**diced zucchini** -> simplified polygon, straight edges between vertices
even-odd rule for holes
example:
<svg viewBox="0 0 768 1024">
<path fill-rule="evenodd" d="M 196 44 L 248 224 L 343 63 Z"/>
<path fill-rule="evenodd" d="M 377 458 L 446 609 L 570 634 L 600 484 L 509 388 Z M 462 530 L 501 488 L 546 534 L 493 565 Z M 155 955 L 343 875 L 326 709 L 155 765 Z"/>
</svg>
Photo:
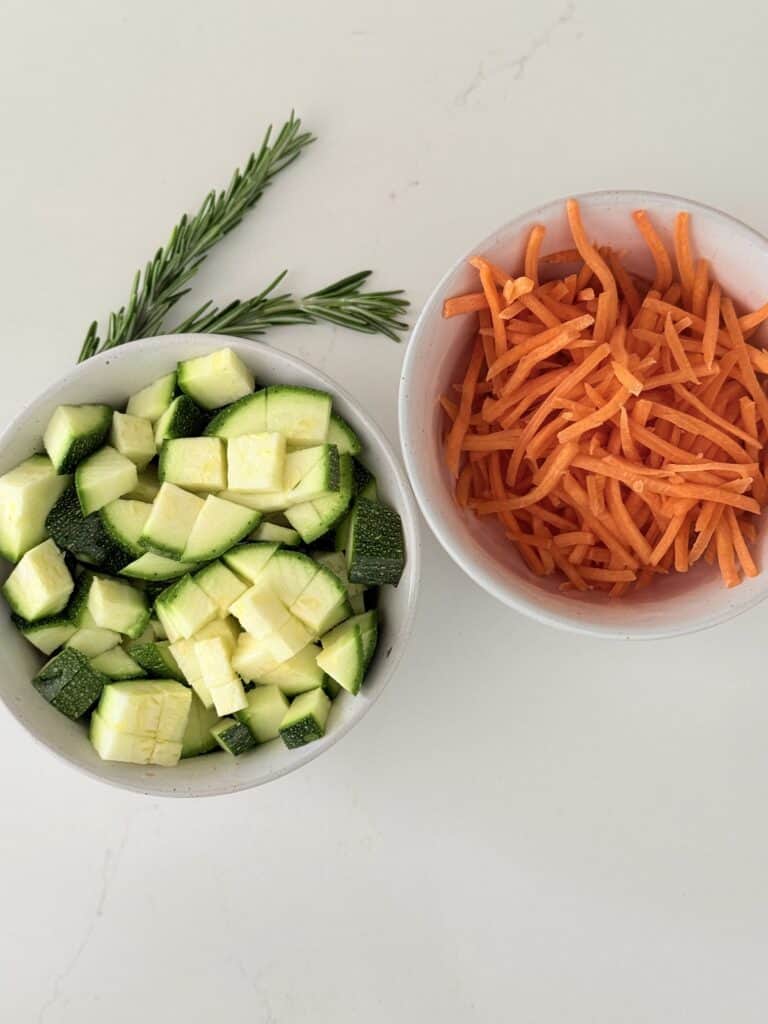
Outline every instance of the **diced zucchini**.
<svg viewBox="0 0 768 1024">
<path fill-rule="evenodd" d="M 196 566 L 150 552 L 146 553 L 120 570 L 120 575 L 135 579 L 150 581 L 165 581 L 174 579 L 193 571 Z"/>
<path fill-rule="evenodd" d="M 91 668 L 117 681 L 135 679 L 144 677 L 145 673 L 141 666 L 127 653 L 120 646 L 116 646 L 91 660 Z"/>
<path fill-rule="evenodd" d="M 224 441 L 218 438 L 212 437 L 183 437 L 164 441 L 160 452 L 159 467 L 159 479 L 189 490 L 206 492 L 221 491 L 227 488 L 227 467 Z"/>
<path fill-rule="evenodd" d="M 90 564 L 109 572 L 117 572 L 131 560 L 132 556 L 124 549 L 116 544 L 109 535 L 99 513 L 95 513 L 84 517 L 73 483 L 61 495 L 47 516 L 46 523 L 47 530 L 58 546 L 74 555 L 79 561 Z"/>
<path fill-rule="evenodd" d="M 65 474 L 72 473 L 83 460 L 101 446 L 109 430 L 113 411 L 108 405 L 62 405 L 57 408 L 48 424 L 43 439 L 45 449 L 58 473 Z"/>
<path fill-rule="evenodd" d="M 137 735 L 147 735 L 162 741 L 181 742 L 185 729 L 191 701 L 191 691 L 175 681 L 155 679 L 115 683 L 105 687 L 101 696 L 98 711 L 103 721 L 125 732 Z"/>
<path fill-rule="evenodd" d="M 91 738 L 101 758 L 171 766 L 178 762 L 190 712 L 192 692 L 181 684 L 167 680 L 142 680 L 129 682 L 114 683 L 104 687 L 98 709 L 92 719 Z"/>
<path fill-rule="evenodd" d="M 169 406 L 156 422 L 154 438 L 158 450 L 166 440 L 194 436 L 201 434 L 206 424 L 206 413 L 192 399 L 185 395 L 180 395 L 173 399 Z"/>
<path fill-rule="evenodd" d="M 204 505 L 203 499 L 170 483 L 163 483 L 154 501 L 140 541 L 143 546 L 154 553 L 181 560 L 190 534 L 197 518 Z"/>
<path fill-rule="evenodd" d="M 252 392 L 254 388 L 254 376 L 232 349 L 224 348 L 209 354 L 180 362 L 178 366 L 177 375 L 179 388 L 206 409 L 210 410 L 217 409 L 234 402 Z"/>
<path fill-rule="evenodd" d="M 222 717 L 236 712 L 243 709 L 247 704 L 246 696 L 242 681 L 236 675 L 230 680 L 220 685 L 214 686 L 209 688 L 217 714 Z"/>
<path fill-rule="evenodd" d="M 271 657 L 276 665 L 284 663 L 301 651 L 312 639 L 312 634 L 297 617 L 290 615 L 288 620 L 281 627 L 264 638 L 260 641 L 267 655 Z"/>
<path fill-rule="evenodd" d="M 352 509 L 347 556 L 349 577 L 352 582 L 369 585 L 398 584 L 405 565 L 405 551 L 401 520 L 399 514 L 388 506 L 358 496 Z"/>
<path fill-rule="evenodd" d="M 117 412 L 113 413 L 109 442 L 119 452 L 135 464 L 139 470 L 145 468 L 154 457 L 157 451 L 154 438 L 154 432 L 152 423 L 149 419 L 127 414 Z"/>
<path fill-rule="evenodd" d="M 168 641 L 143 641 L 139 640 L 129 646 L 128 651 L 131 657 L 148 676 L 156 678 L 166 678 L 181 682 L 186 681 L 184 674 L 179 666 L 170 649 Z"/>
<path fill-rule="evenodd" d="M 366 588 L 361 584 L 353 584 L 349 580 L 345 555 L 339 551 L 328 552 L 322 551 L 313 551 L 311 555 L 313 559 L 333 572 L 344 583 L 351 608 L 354 614 L 360 614 L 365 612 L 364 592 Z"/>
<path fill-rule="evenodd" d="M 105 530 L 112 541 L 131 559 L 136 559 L 142 556 L 145 552 L 139 541 L 153 506 L 146 502 L 129 499 L 117 499 L 104 506 L 98 513 Z"/>
<path fill-rule="evenodd" d="M 203 678 L 202 673 L 195 652 L 195 641 L 191 639 L 179 639 L 169 645 L 169 650 L 180 668 L 187 682 L 194 691 L 198 698 L 206 709 L 214 708 L 213 698 L 209 689 Z"/>
<path fill-rule="evenodd" d="M 351 694 L 359 693 L 365 671 L 365 658 L 360 623 L 348 619 L 321 639 L 323 650 L 317 657 L 319 667 Z"/>
<path fill-rule="evenodd" d="M 280 733 L 280 726 L 284 718 L 289 706 L 287 699 L 277 686 L 266 685 L 257 687 L 246 695 L 247 705 L 243 710 L 237 712 L 235 717 L 247 727 L 257 743 L 261 744 L 277 738 Z"/>
<path fill-rule="evenodd" d="M 336 575 L 324 566 L 318 566 L 318 571 L 290 606 L 290 611 L 316 635 L 323 634 L 351 615 L 351 609 L 347 598 L 346 587 Z"/>
<path fill-rule="evenodd" d="M 283 488 L 286 456 L 286 439 L 280 433 L 264 433 L 244 435 L 227 440 L 227 482 L 225 486 L 236 491 L 265 492 L 277 491 Z"/>
<path fill-rule="evenodd" d="M 315 689 L 300 695 L 293 700 L 280 725 L 279 731 L 287 748 L 295 748 L 316 740 L 324 736 L 330 707 L 330 700 L 322 689 Z"/>
<path fill-rule="evenodd" d="M 26 551 L 2 587 L 2 592 L 11 608 L 16 614 L 31 623 L 56 614 L 64 609 L 74 588 L 74 581 L 65 563 L 63 554 L 51 538 Z"/>
<path fill-rule="evenodd" d="M 207 709 L 193 692 L 187 725 L 182 742 L 181 759 L 206 754 L 217 748 L 217 743 L 210 731 L 219 719 L 215 709 Z"/>
<path fill-rule="evenodd" d="M 378 493 L 376 479 L 358 459 L 352 458 L 352 497 L 362 497 L 372 501 L 378 501 Z M 340 520 L 336 526 L 334 537 L 334 546 L 337 551 L 346 551 L 348 547 L 351 518 L 350 512 Z"/>
<path fill-rule="evenodd" d="M 298 532 L 293 529 L 269 522 L 262 522 L 250 537 L 255 541 L 274 542 L 289 547 L 294 547 L 299 546 L 301 542 L 301 538 Z"/>
<path fill-rule="evenodd" d="M 223 408 L 212 418 L 205 430 L 205 434 L 228 439 L 244 435 L 264 433 L 267 429 L 266 412 L 266 390 L 261 390 L 254 394 L 250 394 Z"/>
<path fill-rule="evenodd" d="M 175 370 L 145 387 L 131 397 L 128 402 L 126 412 L 130 415 L 147 419 L 154 423 L 160 418 L 172 402 L 176 388 L 176 372 Z"/>
<path fill-rule="evenodd" d="M 88 599 L 88 609 L 98 627 L 112 630 L 136 638 L 143 632 L 150 618 L 150 609 L 144 593 L 129 583 L 97 577 L 90 587 Z"/>
<path fill-rule="evenodd" d="M 65 648 L 78 651 L 90 659 L 94 658 L 114 648 L 120 643 L 121 637 L 119 633 L 112 630 L 100 628 L 93 625 L 87 625 L 77 629 L 66 643 Z"/>
<path fill-rule="evenodd" d="M 197 641 L 217 637 L 222 638 L 225 642 L 230 654 L 234 651 L 241 629 L 236 619 L 231 615 L 224 618 L 217 618 L 208 623 L 197 632 L 193 638 Z"/>
<path fill-rule="evenodd" d="M 231 717 L 224 717 L 211 728 L 211 734 L 219 746 L 233 756 L 238 756 L 256 747 L 258 743 L 247 726 L 243 723 Z"/>
<path fill-rule="evenodd" d="M 96 624 L 88 610 L 88 602 L 90 589 L 96 577 L 93 572 L 84 569 L 76 578 L 74 588 L 65 612 L 70 621 L 80 627 L 96 627 Z"/>
<path fill-rule="evenodd" d="M 196 641 L 194 650 L 202 677 L 213 701 L 217 714 L 222 717 L 240 710 L 246 706 L 246 696 L 241 680 L 234 671 L 231 660 L 232 648 L 225 638 L 219 636 Z"/>
<path fill-rule="evenodd" d="M 103 721 L 98 712 L 94 712 L 90 719 L 89 740 L 102 760 L 106 760 L 143 765 L 151 764 L 155 744 L 153 738 L 146 736 L 138 736 L 120 731 L 113 726 Z"/>
<path fill-rule="evenodd" d="M 226 491 L 232 495 L 232 500 L 239 500 L 237 496 L 242 493 L 242 500 L 252 508 L 267 512 L 281 511 L 294 505 L 324 497 L 338 490 L 340 485 L 340 471 L 338 451 L 333 445 L 324 445 L 305 450 L 292 451 L 286 455 L 284 473 L 285 487 L 279 491 L 259 493 Z"/>
<path fill-rule="evenodd" d="M 66 609 L 61 614 L 47 617 L 36 622 L 28 622 L 24 619 L 14 614 L 12 618 L 14 623 L 25 638 L 44 654 L 49 655 L 66 643 L 75 632 L 77 627 L 68 619 Z"/>
<path fill-rule="evenodd" d="M 189 536 L 182 556 L 184 561 L 195 562 L 208 561 L 217 558 L 245 538 L 258 524 L 261 518 L 259 513 L 213 495 L 209 495 L 196 519 Z"/>
<path fill-rule="evenodd" d="M 156 601 L 155 608 L 158 616 L 170 638 L 177 636 L 189 639 L 204 626 L 218 616 L 218 610 L 216 605 L 190 575 L 186 575 L 161 593 Z"/>
<path fill-rule="evenodd" d="M 323 392 L 307 388 L 294 386 L 272 386 L 267 389 L 267 431 L 281 433 L 286 437 L 288 444 L 295 447 L 317 445 L 325 442 L 328 434 L 332 404 L 331 396 Z"/>
<path fill-rule="evenodd" d="M 322 686 L 325 680 L 325 673 L 317 664 L 316 657 L 322 650 L 317 644 L 308 644 L 292 657 L 261 677 L 258 682 L 262 684 L 275 685 L 287 696 L 291 697 L 316 688 Z"/>
<path fill-rule="evenodd" d="M 232 666 L 231 659 L 232 650 L 223 637 L 213 637 L 195 641 L 195 653 L 202 676 L 212 693 L 220 686 L 236 681 L 236 675 Z"/>
<path fill-rule="evenodd" d="M 99 699 L 104 685 L 109 680 L 105 676 L 92 668 L 86 656 L 76 650 L 66 648 L 46 664 L 32 681 L 34 687 L 51 705 L 71 719 L 78 719 L 88 712 Z"/>
<path fill-rule="evenodd" d="M 337 491 L 309 502 L 298 504 L 286 509 L 285 516 L 296 529 L 305 543 L 311 543 L 330 530 L 346 513 L 352 497 L 352 459 L 350 455 L 344 454 L 339 457 L 339 487 Z"/>
<path fill-rule="evenodd" d="M 137 486 L 125 496 L 126 498 L 151 503 L 158 493 L 160 486 L 160 482 L 158 478 L 156 465 L 152 464 L 138 472 Z"/>
<path fill-rule="evenodd" d="M 357 455 L 362 451 L 362 445 L 358 436 L 344 419 L 336 413 L 332 411 L 326 438 L 328 443 L 336 445 L 340 454 Z"/>
<path fill-rule="evenodd" d="M 250 583 L 254 583 L 264 570 L 266 566 L 278 549 L 278 545 L 274 543 L 249 543 L 236 546 L 222 556 L 222 562 L 244 580 Z"/>
<path fill-rule="evenodd" d="M 249 589 L 231 605 L 230 612 L 237 618 L 244 630 L 257 639 L 262 639 L 279 629 L 290 619 L 292 615 L 267 582 L 256 584 Z"/>
<path fill-rule="evenodd" d="M 46 519 L 51 509 L 69 484 L 69 477 L 57 473 L 50 459 L 44 455 L 34 455 L 0 477 L 0 555 L 12 562 L 18 561 L 24 553 L 47 538 Z"/>
<path fill-rule="evenodd" d="M 348 620 L 348 623 L 357 624 L 361 631 L 364 665 L 364 671 L 367 671 L 376 649 L 378 638 L 378 613 L 376 609 L 372 609 Z"/>
<path fill-rule="evenodd" d="M 247 590 L 247 584 L 221 561 L 214 561 L 194 575 L 195 581 L 217 605 L 220 617 L 227 616 L 231 605 Z"/>
<path fill-rule="evenodd" d="M 360 460 L 354 458 L 352 461 L 353 477 L 353 494 L 355 497 L 360 496 L 372 501 L 378 501 L 378 493 L 377 482 L 375 477 Z"/>
<path fill-rule="evenodd" d="M 244 631 L 238 638 L 236 648 L 232 658 L 233 668 L 241 677 L 250 682 L 260 682 L 266 674 L 278 667 L 281 662 L 264 643 Z"/>
<path fill-rule="evenodd" d="M 269 561 L 265 579 L 271 586 L 284 605 L 289 608 L 319 572 L 320 568 L 317 563 L 307 556 L 298 552 L 280 549 L 275 552 Z"/>
<path fill-rule="evenodd" d="M 75 485 L 83 514 L 87 516 L 131 491 L 137 484 L 137 469 L 133 462 L 110 446 L 105 446 L 81 462 L 75 470 Z"/>
</svg>

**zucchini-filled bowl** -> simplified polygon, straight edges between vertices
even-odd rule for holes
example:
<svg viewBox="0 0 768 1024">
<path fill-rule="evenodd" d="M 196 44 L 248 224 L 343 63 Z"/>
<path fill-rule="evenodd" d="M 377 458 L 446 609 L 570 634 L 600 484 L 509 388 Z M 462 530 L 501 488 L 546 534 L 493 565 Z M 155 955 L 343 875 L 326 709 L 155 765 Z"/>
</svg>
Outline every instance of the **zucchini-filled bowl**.
<svg viewBox="0 0 768 1024">
<path fill-rule="evenodd" d="M 207 335 L 177 335 L 140 341 L 87 360 L 33 401 L 0 436 L 0 528 L 5 549 L 0 571 L 6 600 L 0 613 L 0 695 L 13 716 L 41 743 L 72 766 L 113 785 L 152 795 L 203 796 L 237 792 L 278 778 L 322 754 L 363 717 L 395 671 L 412 627 L 419 576 L 418 521 L 406 479 L 385 436 L 351 396 L 305 362 L 264 345 Z M 268 422 L 256 394 L 273 395 Z M 309 389 L 331 396 L 324 410 L 322 399 L 292 389 Z M 172 376 L 183 361 L 187 378 L 179 383 Z M 224 349 L 229 353 L 214 362 L 204 358 Z M 345 512 L 337 493 L 351 492 Z"/>
</svg>

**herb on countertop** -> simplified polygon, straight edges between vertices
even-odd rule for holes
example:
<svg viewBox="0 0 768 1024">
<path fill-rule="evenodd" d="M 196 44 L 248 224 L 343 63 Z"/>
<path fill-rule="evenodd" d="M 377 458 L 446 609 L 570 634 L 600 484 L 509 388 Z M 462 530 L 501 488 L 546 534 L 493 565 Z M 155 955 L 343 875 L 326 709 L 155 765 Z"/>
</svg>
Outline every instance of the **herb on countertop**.
<svg viewBox="0 0 768 1024">
<path fill-rule="evenodd" d="M 176 327 L 165 327 L 165 318 L 178 301 L 191 290 L 187 285 L 216 243 L 237 226 L 279 172 L 291 164 L 314 139 L 310 133 L 301 131 L 301 121 L 292 114 L 273 141 L 270 127 L 258 152 L 251 155 L 242 171 L 236 170 L 226 191 L 209 193 L 194 216 L 183 216 L 172 232 L 168 244 L 160 248 L 143 270 L 136 273 L 127 305 L 110 314 L 104 339 L 100 336 L 98 322 L 92 323 L 85 337 L 78 361 L 131 341 L 169 331 L 228 334 L 244 337 L 262 335 L 270 326 L 327 321 L 367 334 L 381 333 L 393 339 L 408 326 L 400 319 L 409 305 L 401 290 L 369 293 L 361 289 L 372 272 L 364 270 L 301 298 L 273 293 L 285 276 L 285 270 L 258 295 L 244 301 L 236 300 L 219 310 L 210 300 Z"/>
</svg>

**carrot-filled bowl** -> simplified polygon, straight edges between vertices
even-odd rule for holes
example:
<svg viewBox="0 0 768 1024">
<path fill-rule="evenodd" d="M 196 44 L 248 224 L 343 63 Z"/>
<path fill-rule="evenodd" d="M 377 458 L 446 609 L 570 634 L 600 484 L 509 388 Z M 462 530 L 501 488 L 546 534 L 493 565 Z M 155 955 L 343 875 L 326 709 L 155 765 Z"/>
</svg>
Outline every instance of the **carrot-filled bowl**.
<svg viewBox="0 0 768 1024">
<path fill-rule="evenodd" d="M 400 427 L 406 465 L 423 514 L 448 553 L 483 588 L 513 608 L 549 624 L 599 637 L 662 638 L 707 628 L 751 608 L 766 596 L 764 508 L 768 503 L 768 400 L 765 393 L 768 358 L 760 346 L 768 315 L 768 239 L 722 212 L 681 198 L 648 192 L 606 191 L 549 203 L 508 223 L 461 258 L 437 285 L 414 328 L 405 361 L 400 392 Z"/>
</svg>

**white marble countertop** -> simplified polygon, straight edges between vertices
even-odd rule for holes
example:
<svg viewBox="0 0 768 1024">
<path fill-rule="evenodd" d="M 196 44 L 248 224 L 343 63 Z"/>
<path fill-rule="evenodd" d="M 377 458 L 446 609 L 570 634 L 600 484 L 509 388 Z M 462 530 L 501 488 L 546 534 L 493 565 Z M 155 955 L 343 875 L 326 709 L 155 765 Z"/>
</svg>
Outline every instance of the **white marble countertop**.
<svg viewBox="0 0 768 1024">
<path fill-rule="evenodd" d="M 377 707 L 344 741 L 303 771 L 258 791 L 206 801 L 157 801 L 111 790 L 60 766 L 0 712 L 2 926 L 0 1017 L 15 1024 L 239 1020 L 278 1024 L 416 1021 L 598 1024 L 766 1019 L 768 675 L 765 669 L 766 607 L 698 637 L 637 647 L 602 643 L 555 632 L 514 615 L 471 584 L 425 533 L 425 562 L 417 629 L 401 669 Z M 201 271 L 195 295 L 223 299 L 251 293 L 285 266 L 296 289 L 318 286 L 352 270 L 372 266 L 382 287 L 406 285 L 417 309 L 453 257 L 508 217 L 554 196 L 609 186 L 657 189 L 699 198 L 768 231 L 765 133 L 761 115 L 768 13 L 761 3 L 735 0 L 716 18 L 699 4 L 651 0 L 640 6 L 597 0 L 495 0 L 470 8 L 424 0 L 389 4 L 162 0 L 7 0 L 0 8 L 0 205 L 4 367 L 0 379 L 3 422 L 74 362 L 87 322 L 122 302 L 133 274 L 178 217 L 248 154 L 266 125 L 296 107 L 320 140 Z M 394 440 L 401 345 L 321 327 L 275 331 L 268 340 L 317 364 L 359 395 Z"/>
</svg>

